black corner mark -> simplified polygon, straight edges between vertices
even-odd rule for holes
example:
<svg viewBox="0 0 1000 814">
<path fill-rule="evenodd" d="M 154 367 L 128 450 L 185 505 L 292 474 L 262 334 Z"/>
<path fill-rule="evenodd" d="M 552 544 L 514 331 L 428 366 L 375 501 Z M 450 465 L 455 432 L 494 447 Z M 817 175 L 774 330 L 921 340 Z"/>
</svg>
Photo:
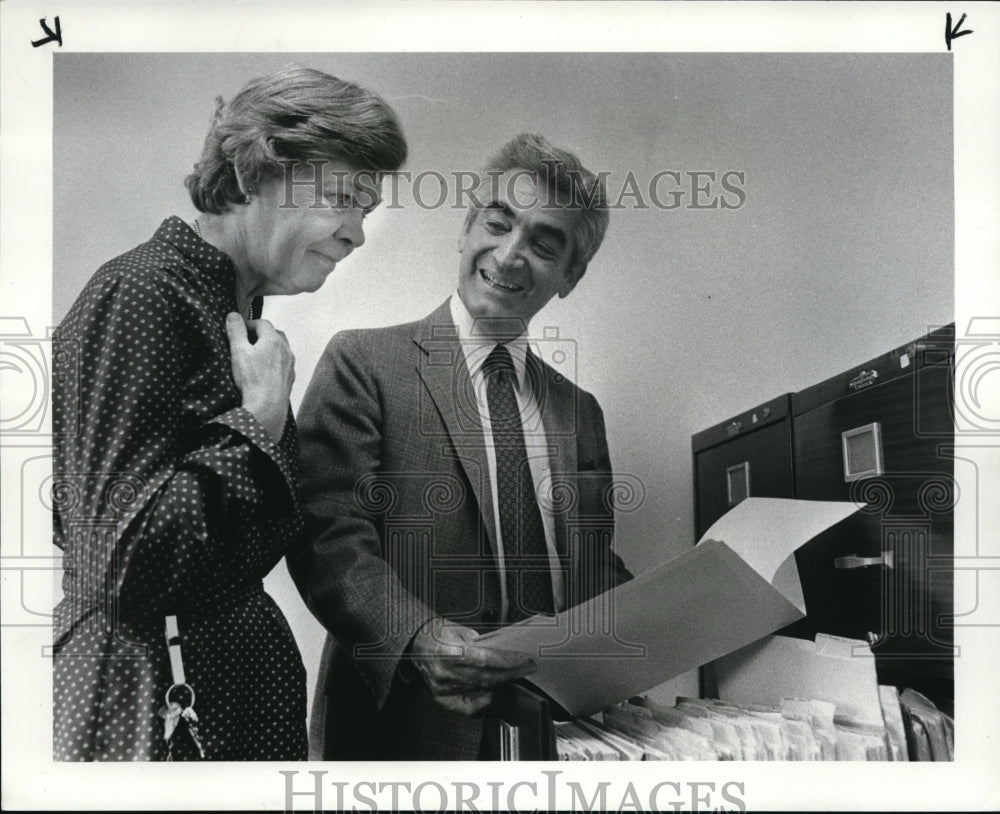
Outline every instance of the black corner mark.
<svg viewBox="0 0 1000 814">
<path fill-rule="evenodd" d="M 962 14 L 956 25 L 952 26 L 952 17 L 950 12 L 946 12 L 946 18 L 945 39 L 948 50 L 951 51 L 951 42 L 959 37 L 973 33 L 973 30 L 959 30 L 966 19 L 966 14 Z"/>
<path fill-rule="evenodd" d="M 59 16 L 55 16 L 54 20 L 55 30 L 50 29 L 46 22 L 46 17 L 39 20 L 40 25 L 47 36 L 41 39 L 32 41 L 32 46 L 36 48 L 50 42 L 56 41 L 61 48 L 63 44 Z"/>
</svg>

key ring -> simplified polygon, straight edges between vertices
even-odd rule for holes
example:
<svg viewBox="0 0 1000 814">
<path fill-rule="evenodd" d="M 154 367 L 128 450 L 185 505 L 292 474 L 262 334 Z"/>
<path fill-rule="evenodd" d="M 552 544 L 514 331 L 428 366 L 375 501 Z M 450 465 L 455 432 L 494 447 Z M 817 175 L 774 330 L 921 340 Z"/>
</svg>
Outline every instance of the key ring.
<svg viewBox="0 0 1000 814">
<path fill-rule="evenodd" d="M 182 689 L 186 688 L 190 695 L 190 703 L 186 706 L 193 709 L 195 701 L 195 693 L 192 687 L 186 683 L 181 684 L 174 684 L 166 690 L 165 701 L 167 706 L 171 706 L 170 696 L 171 692 L 176 689 Z"/>
</svg>

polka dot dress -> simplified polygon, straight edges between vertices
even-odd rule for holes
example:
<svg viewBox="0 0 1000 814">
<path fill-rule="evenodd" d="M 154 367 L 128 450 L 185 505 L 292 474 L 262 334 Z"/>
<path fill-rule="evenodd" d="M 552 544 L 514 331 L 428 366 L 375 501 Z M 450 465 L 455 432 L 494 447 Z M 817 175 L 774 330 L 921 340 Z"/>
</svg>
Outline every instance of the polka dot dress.
<svg viewBox="0 0 1000 814">
<path fill-rule="evenodd" d="M 186 680 L 195 690 L 200 737 L 209 760 L 299 760 L 307 756 L 305 672 L 294 638 L 280 610 L 262 588 L 262 579 L 280 559 L 301 524 L 294 484 L 299 450 L 291 413 L 281 442 L 277 445 L 245 408 L 232 378 L 224 317 L 235 309 L 235 269 L 228 257 L 200 239 L 180 218 L 170 217 L 149 241 L 103 266 L 89 282 L 59 328 L 53 345 L 55 458 L 52 494 L 55 543 L 64 550 L 63 600 L 55 611 L 54 686 L 54 756 L 56 760 L 160 760 L 167 754 L 159 711 L 172 680 L 164 633 L 164 616 L 177 615 Z M 178 742 L 174 759 L 193 753 Z"/>
</svg>

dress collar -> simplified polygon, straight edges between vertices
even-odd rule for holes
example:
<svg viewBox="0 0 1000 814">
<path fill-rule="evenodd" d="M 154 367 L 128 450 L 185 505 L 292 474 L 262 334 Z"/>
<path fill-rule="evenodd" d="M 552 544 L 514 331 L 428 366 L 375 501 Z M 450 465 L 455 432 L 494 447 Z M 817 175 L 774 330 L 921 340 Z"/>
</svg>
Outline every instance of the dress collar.
<svg viewBox="0 0 1000 814">
<path fill-rule="evenodd" d="M 232 300 L 232 306 L 235 311 L 235 296 L 236 268 L 229 256 L 207 242 L 180 217 L 172 216 L 166 218 L 155 233 L 154 238 L 169 245 L 183 256 L 189 263 L 211 274 L 212 278 L 217 281 L 227 299 Z M 263 297 L 256 297 L 252 302 L 249 317 L 253 319 L 259 319 L 262 311 Z"/>
</svg>

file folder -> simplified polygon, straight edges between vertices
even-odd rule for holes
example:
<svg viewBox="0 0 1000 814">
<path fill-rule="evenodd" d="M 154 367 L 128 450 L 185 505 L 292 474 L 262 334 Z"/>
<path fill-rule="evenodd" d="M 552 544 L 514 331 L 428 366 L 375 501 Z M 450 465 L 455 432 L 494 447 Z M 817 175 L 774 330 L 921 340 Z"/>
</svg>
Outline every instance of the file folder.
<svg viewBox="0 0 1000 814">
<path fill-rule="evenodd" d="M 527 653 L 538 662 L 539 670 L 528 679 L 573 715 L 589 715 L 758 640 L 806 615 L 793 551 L 813 537 L 858 510 L 858 504 L 847 502 L 805 501 L 770 498 L 748 498 L 717 521 L 695 547 L 616 588 L 554 616 L 536 616 L 477 637 L 477 644 Z"/>
</svg>

